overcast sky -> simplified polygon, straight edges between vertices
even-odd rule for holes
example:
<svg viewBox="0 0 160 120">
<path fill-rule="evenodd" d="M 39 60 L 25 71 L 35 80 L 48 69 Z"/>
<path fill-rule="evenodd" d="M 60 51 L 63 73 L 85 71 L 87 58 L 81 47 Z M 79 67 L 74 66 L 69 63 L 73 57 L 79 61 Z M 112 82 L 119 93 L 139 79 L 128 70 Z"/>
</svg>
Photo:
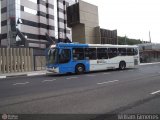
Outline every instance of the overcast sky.
<svg viewBox="0 0 160 120">
<path fill-rule="evenodd" d="M 140 39 L 145 41 L 149 41 L 149 31 L 150 31 L 152 42 L 156 43 L 160 43 L 160 0 L 82 0 L 90 3 L 91 3 L 98 6 L 99 14 L 99 23 L 101 28 L 109 29 L 112 30 L 117 29 L 118 33 L 118 36 L 125 36 L 125 35 L 130 38 Z"/>
</svg>

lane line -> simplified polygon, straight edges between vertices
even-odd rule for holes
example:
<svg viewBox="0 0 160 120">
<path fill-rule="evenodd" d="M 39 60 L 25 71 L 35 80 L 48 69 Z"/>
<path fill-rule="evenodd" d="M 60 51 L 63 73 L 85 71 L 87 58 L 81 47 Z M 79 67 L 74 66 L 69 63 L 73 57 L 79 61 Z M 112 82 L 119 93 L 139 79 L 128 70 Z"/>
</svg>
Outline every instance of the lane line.
<svg viewBox="0 0 160 120">
<path fill-rule="evenodd" d="M 87 75 L 85 76 L 92 77 L 97 76 L 95 75 Z"/>
<path fill-rule="evenodd" d="M 131 72 L 135 70 L 127 70 Z"/>
<path fill-rule="evenodd" d="M 160 90 L 156 91 L 149 94 L 155 95 L 154 94 L 160 93 Z"/>
<path fill-rule="evenodd" d="M 68 77 L 70 78 L 65 78 L 68 79 L 75 79 L 79 77 Z"/>
<path fill-rule="evenodd" d="M 145 65 L 158 64 L 160 63 L 160 62 L 155 62 L 153 63 L 140 63 L 141 66 Z"/>
<path fill-rule="evenodd" d="M 0 76 L 0 79 L 2 79 L 6 78 L 6 76 Z"/>
<path fill-rule="evenodd" d="M 109 81 L 100 83 L 96 83 L 99 85 L 111 83 L 120 81 L 118 80 L 112 80 L 114 81 Z"/>
<path fill-rule="evenodd" d="M 23 83 L 16 83 L 12 85 L 24 85 L 29 83 L 30 82 L 25 82 Z"/>
<path fill-rule="evenodd" d="M 27 76 L 35 76 L 42 75 L 46 75 L 46 73 L 28 73 Z"/>
<path fill-rule="evenodd" d="M 105 74 L 112 74 L 110 73 L 102 73 Z"/>
<path fill-rule="evenodd" d="M 41 82 L 52 82 L 56 80 L 57 79 L 52 79 L 54 80 L 44 80 Z"/>
</svg>

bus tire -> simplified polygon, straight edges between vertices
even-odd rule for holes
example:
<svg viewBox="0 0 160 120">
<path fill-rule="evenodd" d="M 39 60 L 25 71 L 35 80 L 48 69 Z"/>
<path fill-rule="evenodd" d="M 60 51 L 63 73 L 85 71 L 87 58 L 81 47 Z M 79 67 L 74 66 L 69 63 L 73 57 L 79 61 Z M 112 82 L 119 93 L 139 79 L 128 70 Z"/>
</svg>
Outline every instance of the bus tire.
<svg viewBox="0 0 160 120">
<path fill-rule="evenodd" d="M 121 61 L 119 64 L 119 68 L 120 70 L 124 70 L 126 67 L 126 62 L 125 61 Z"/>
<path fill-rule="evenodd" d="M 83 64 L 78 64 L 77 66 L 76 64 L 75 70 L 76 74 L 81 74 L 85 72 L 85 68 Z"/>
</svg>

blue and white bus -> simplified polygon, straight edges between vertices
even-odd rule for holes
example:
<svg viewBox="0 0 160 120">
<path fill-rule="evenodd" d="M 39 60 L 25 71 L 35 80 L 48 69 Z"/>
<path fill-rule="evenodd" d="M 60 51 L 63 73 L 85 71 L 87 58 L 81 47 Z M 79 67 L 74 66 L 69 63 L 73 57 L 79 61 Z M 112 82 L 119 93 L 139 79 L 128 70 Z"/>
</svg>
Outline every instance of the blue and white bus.
<svg viewBox="0 0 160 120">
<path fill-rule="evenodd" d="M 134 68 L 136 64 L 137 66 L 139 63 L 139 53 L 138 46 L 134 45 L 120 45 L 100 44 L 87 44 L 69 43 L 57 43 L 56 45 L 52 45 L 48 48 L 46 57 L 47 59 L 47 69 L 49 72 L 53 72 L 62 74 L 67 73 L 81 73 L 93 71 L 103 70 L 112 69 L 116 69 L 118 68 L 122 70 L 126 68 Z"/>
</svg>

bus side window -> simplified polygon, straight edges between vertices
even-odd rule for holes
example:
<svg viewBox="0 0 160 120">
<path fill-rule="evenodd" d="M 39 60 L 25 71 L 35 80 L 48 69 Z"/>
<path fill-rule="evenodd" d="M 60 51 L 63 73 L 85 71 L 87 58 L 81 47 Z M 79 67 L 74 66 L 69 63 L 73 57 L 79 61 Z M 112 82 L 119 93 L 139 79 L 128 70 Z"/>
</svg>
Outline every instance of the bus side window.
<svg viewBox="0 0 160 120">
<path fill-rule="evenodd" d="M 73 60 L 84 60 L 84 49 L 82 48 L 73 48 Z"/>
<path fill-rule="evenodd" d="M 109 58 L 113 58 L 117 56 L 117 48 L 108 48 L 108 56 Z"/>
<path fill-rule="evenodd" d="M 134 55 L 134 49 L 132 48 L 127 48 L 127 55 L 130 56 Z"/>
<path fill-rule="evenodd" d="M 126 48 L 118 48 L 118 55 L 121 56 L 125 56 L 126 54 Z"/>
<path fill-rule="evenodd" d="M 97 58 L 100 59 L 108 59 L 108 52 L 107 48 L 97 48 Z"/>
<path fill-rule="evenodd" d="M 97 59 L 96 52 L 96 48 L 85 48 L 85 59 L 90 60 L 96 60 Z"/>
<path fill-rule="evenodd" d="M 59 62 L 61 63 L 65 63 L 69 62 L 71 57 L 70 50 L 71 49 L 62 49 L 61 53 L 59 57 Z"/>
</svg>

